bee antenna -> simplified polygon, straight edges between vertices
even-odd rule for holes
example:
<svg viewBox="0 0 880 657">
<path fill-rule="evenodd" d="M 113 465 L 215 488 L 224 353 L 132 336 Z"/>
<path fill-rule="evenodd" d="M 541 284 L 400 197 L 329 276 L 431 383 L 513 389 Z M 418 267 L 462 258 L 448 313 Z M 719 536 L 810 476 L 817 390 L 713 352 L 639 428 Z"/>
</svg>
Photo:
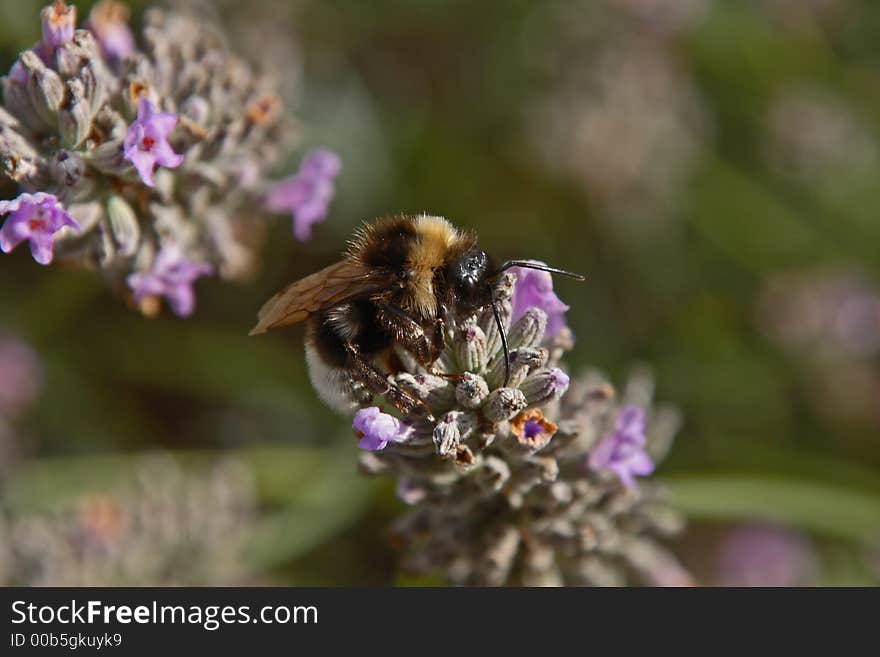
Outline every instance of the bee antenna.
<svg viewBox="0 0 880 657">
<path fill-rule="evenodd" d="M 572 272 L 525 260 L 508 260 L 495 272 L 499 274 L 513 267 L 520 267 L 538 270 L 560 275 L 576 280 L 581 281 L 585 281 L 585 276 Z"/>
<path fill-rule="evenodd" d="M 498 329 L 502 345 L 505 365 L 505 371 L 504 388 L 508 385 L 510 378 L 510 355 L 506 332 L 501 319 L 497 304 L 493 299 L 492 305 L 492 309 L 495 322 Z"/>
</svg>

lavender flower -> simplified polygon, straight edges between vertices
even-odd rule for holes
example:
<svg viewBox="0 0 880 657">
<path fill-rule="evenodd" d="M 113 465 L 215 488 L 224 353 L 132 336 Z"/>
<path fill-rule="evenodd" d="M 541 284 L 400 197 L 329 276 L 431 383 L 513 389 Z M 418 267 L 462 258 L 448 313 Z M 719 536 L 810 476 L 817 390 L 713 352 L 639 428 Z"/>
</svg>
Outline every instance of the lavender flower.
<svg viewBox="0 0 880 657">
<path fill-rule="evenodd" d="M 589 457 L 589 466 L 596 470 L 608 469 L 616 474 L 624 485 L 630 489 L 636 486 L 634 475 L 643 476 L 651 474 L 654 469 L 654 464 L 644 449 L 646 443 L 644 417 L 644 410 L 633 405 L 620 409 L 614 432 L 604 437 L 593 449 Z"/>
<path fill-rule="evenodd" d="M 129 16 L 129 11 L 126 6 L 114 0 L 103 0 L 94 6 L 89 16 L 87 27 L 95 36 L 106 59 L 113 63 L 119 62 L 135 51 L 135 39 L 128 24 Z"/>
<path fill-rule="evenodd" d="M 53 258 L 53 247 L 55 234 L 63 228 L 68 227 L 78 232 L 80 228 L 79 224 L 68 214 L 54 195 L 41 193 L 33 194 L 23 193 L 11 201 L 0 201 L 0 215 L 10 214 L 0 229 L 0 250 L 7 254 L 25 240 L 30 242 L 31 252 L 35 261 L 44 265 L 50 264 Z"/>
<path fill-rule="evenodd" d="M 134 302 L 139 303 L 150 297 L 164 297 L 175 314 L 180 317 L 189 317 L 195 309 L 195 295 L 192 287 L 195 280 L 211 273 L 212 267 L 208 264 L 189 261 L 175 245 L 165 245 L 152 263 L 152 268 L 147 272 L 134 273 L 128 277 L 127 282 L 134 294 Z"/>
<path fill-rule="evenodd" d="M 617 422 L 617 433 L 638 444 L 641 455 L 648 442 L 659 454 L 668 446 L 676 429 L 675 414 L 660 408 L 646 414 L 628 407 L 649 405 L 653 383 L 643 375 L 630 381 L 623 392 L 624 411 L 617 411 L 615 389 L 592 372 L 571 381 L 559 362 L 571 342 L 563 335 L 545 340 L 546 315 L 541 308 L 529 307 L 511 324 L 513 287 L 524 283 L 511 273 L 502 278 L 494 295 L 511 350 L 511 374 L 506 388 L 501 343 L 491 308 L 460 319 L 448 328 L 445 349 L 430 371 L 419 366 L 405 351 L 398 352 L 407 371 L 388 378 L 429 405 L 435 420 L 422 414 L 402 418 L 409 427 L 405 442 L 385 439 L 396 434 L 392 417 L 362 446 L 361 467 L 365 473 L 396 475 L 398 496 L 410 509 L 393 526 L 393 535 L 403 548 L 403 569 L 414 574 L 443 572 L 453 584 L 614 585 L 630 581 L 659 585 L 690 584 L 691 578 L 659 540 L 682 529 L 681 516 L 663 504 L 662 492 L 646 480 L 638 489 L 621 486 L 616 479 L 582 466 L 586 457 Z M 378 417 L 378 409 L 371 405 L 356 416 L 356 427 L 368 428 L 364 418 Z"/>
<path fill-rule="evenodd" d="M 41 12 L 41 20 L 43 43 L 47 47 L 53 49 L 72 41 L 76 22 L 76 7 L 67 5 L 63 0 L 56 0 L 53 5 L 45 7 Z"/>
<path fill-rule="evenodd" d="M 719 555 L 718 571 L 721 584 L 728 586 L 791 586 L 807 584 L 814 580 L 816 567 L 815 557 L 810 543 L 803 535 L 778 526 L 759 523 L 738 526 L 732 530 L 724 542 Z"/>
<path fill-rule="evenodd" d="M 384 449 L 389 442 L 405 442 L 412 432 L 411 427 L 401 423 L 398 419 L 388 414 L 381 412 L 378 407 L 370 407 L 359 410 L 355 415 L 352 426 L 361 435 L 358 446 L 363 449 L 371 451 L 379 451 Z"/>
<path fill-rule="evenodd" d="M 269 184 L 268 175 L 286 149 L 296 143 L 274 82 L 227 49 L 227 39 L 203 13 L 194 14 L 148 10 L 143 19 L 144 28 L 136 45 L 126 25 L 126 10 L 117 3 L 105 0 L 90 15 L 90 30 L 74 29 L 74 9 L 59 2 L 43 11 L 46 40 L 21 53 L 3 80 L 0 104 L 0 174 L 25 194 L 41 193 L 55 197 L 82 230 L 58 232 L 52 246 L 56 258 L 99 272 L 113 290 L 125 290 L 128 276 L 154 271 L 154 261 L 165 243 L 173 243 L 187 261 L 210 264 L 213 272 L 226 280 L 241 280 L 254 275 L 269 216 L 254 211 L 262 206 Z M 48 261 L 48 237 L 39 232 L 34 238 L 41 261 Z M 325 179 L 314 198 L 329 198 L 327 168 L 318 161 L 317 170 Z M 157 308 L 149 294 L 140 306 L 145 313 Z M 7 223 L 6 231 L 22 232 L 18 220 Z M 316 210 L 305 208 L 306 220 L 314 220 Z M 314 163 L 304 168 L 314 178 Z"/>
<path fill-rule="evenodd" d="M 38 355 L 30 346 L 18 339 L 7 336 L 0 335 L 0 418 L 13 415 L 23 408 L 35 401 L 40 391 L 42 380 L 41 367 Z"/>
<path fill-rule="evenodd" d="M 326 218 L 329 204 L 334 194 L 334 180 L 341 168 L 341 159 L 334 153 L 324 148 L 309 152 L 304 158 L 297 174 L 280 183 L 269 192 L 266 199 L 266 207 L 273 212 L 292 212 L 294 220 L 294 236 L 300 241 L 307 241 L 311 236 L 312 226 Z"/>
<path fill-rule="evenodd" d="M 517 321 L 530 308 L 540 308 L 547 316 L 546 334 L 550 337 L 556 336 L 565 326 L 565 314 L 570 308 L 560 300 L 553 290 L 552 276 L 547 272 L 537 270 L 514 267 L 510 270 L 517 275 L 517 283 L 512 301 L 513 309 L 512 321 Z M 537 264 L 545 264 L 536 261 Z"/>
<path fill-rule="evenodd" d="M 153 170 L 156 165 L 172 168 L 179 167 L 183 160 L 183 156 L 174 152 L 167 140 L 169 134 L 178 123 L 177 114 L 167 112 L 156 113 L 153 104 L 146 98 L 141 98 L 138 105 L 137 117 L 128 128 L 124 143 L 123 157 L 132 163 L 144 184 L 150 187 L 154 187 Z"/>
</svg>

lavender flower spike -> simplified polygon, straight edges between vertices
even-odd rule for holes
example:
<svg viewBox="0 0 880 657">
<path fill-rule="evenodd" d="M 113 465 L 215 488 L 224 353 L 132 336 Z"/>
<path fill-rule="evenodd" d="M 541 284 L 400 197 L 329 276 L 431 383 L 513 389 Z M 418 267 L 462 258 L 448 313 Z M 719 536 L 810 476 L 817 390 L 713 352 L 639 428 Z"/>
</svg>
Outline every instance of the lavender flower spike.
<svg viewBox="0 0 880 657">
<path fill-rule="evenodd" d="M 370 451 L 379 451 L 385 448 L 389 442 L 404 442 L 412 432 L 412 428 L 402 423 L 396 418 L 386 413 L 382 413 L 378 407 L 370 407 L 359 410 L 355 415 L 352 426 L 362 436 L 358 444 L 360 448 Z"/>
<path fill-rule="evenodd" d="M 510 270 L 517 275 L 517 282 L 511 302 L 513 309 L 512 322 L 516 322 L 530 308 L 538 308 L 546 313 L 547 318 L 546 337 L 556 336 L 565 326 L 565 314 L 570 307 L 560 300 L 553 290 L 552 276 L 547 272 L 523 268 L 515 267 Z M 545 264 L 537 261 L 533 261 L 537 264 Z"/>
<path fill-rule="evenodd" d="M 175 314 L 180 317 L 191 316 L 195 308 L 195 295 L 193 289 L 193 282 L 200 277 L 212 273 L 212 267 L 208 264 L 194 262 L 186 258 L 177 246 L 166 244 L 156 257 L 150 271 L 131 274 L 127 279 L 127 283 L 134 293 L 134 302 L 139 303 L 148 297 L 164 297 Z"/>
<path fill-rule="evenodd" d="M 266 200 L 266 209 L 275 212 L 292 212 L 294 220 L 294 235 L 299 242 L 310 239 L 312 226 L 326 218 L 329 204 L 335 192 L 334 180 L 341 170 L 341 161 L 338 155 L 326 149 L 317 149 L 306 154 L 297 174 L 280 183 L 269 191 Z"/>
<path fill-rule="evenodd" d="M 121 3 L 114 0 L 102 0 L 91 10 L 87 24 L 88 29 L 95 35 L 105 57 L 111 62 L 119 62 L 135 50 L 135 40 L 128 23 L 130 9 Z"/>
<path fill-rule="evenodd" d="M 652 440 L 663 446 L 677 427 L 663 428 L 662 412 L 643 411 L 651 402 L 652 383 L 639 376 L 626 383 L 622 399 L 639 399 L 641 407 L 618 407 L 616 390 L 595 371 L 570 379 L 560 365 L 571 341 L 555 339 L 546 347 L 537 347 L 545 341 L 546 315 L 540 308 L 530 309 L 511 327 L 509 298 L 523 281 L 507 272 L 493 290 L 497 306 L 460 319 L 457 329 L 448 334 L 436 366 L 445 376 L 437 376 L 408 357 L 403 371 L 389 376 L 389 380 L 426 403 L 432 416 L 419 411 L 401 417 L 408 426 L 405 444 L 400 442 L 397 419 L 367 407 L 356 416 L 354 426 L 362 432 L 360 464 L 364 474 L 397 476 L 399 496 L 411 509 L 395 521 L 391 532 L 403 551 L 403 567 L 412 574 L 433 575 L 441 571 L 455 585 L 620 585 L 628 582 L 666 586 L 688 584 L 692 580 L 661 540 L 681 530 L 684 519 L 664 502 L 664 492 L 649 479 L 630 489 L 620 484 L 654 468 L 644 451 L 648 419 Z M 501 340 L 492 334 L 499 323 L 506 329 L 512 349 L 512 376 L 504 383 Z M 616 430 L 596 447 L 596 442 L 616 418 Z M 380 403 L 377 396 L 363 396 L 363 405 Z M 597 469 L 584 467 L 592 450 Z"/>
<path fill-rule="evenodd" d="M 646 441 L 644 430 L 644 410 L 635 406 L 627 406 L 620 409 L 614 432 L 604 437 L 593 449 L 589 457 L 589 466 L 596 470 L 608 469 L 617 475 L 626 488 L 636 488 L 634 476 L 643 476 L 651 474 L 655 468 L 654 464 L 644 449 Z"/>
<path fill-rule="evenodd" d="M 62 0 L 56 0 L 53 4 L 44 8 L 41 12 L 41 20 L 43 43 L 48 48 L 56 48 L 71 41 L 74 35 L 76 20 L 76 6 L 69 6 Z"/>
<path fill-rule="evenodd" d="M 35 194 L 22 193 L 13 201 L 0 201 L 0 215 L 10 214 L 0 229 L 0 248 L 4 253 L 8 253 L 25 240 L 29 241 L 34 261 L 44 265 L 50 264 L 53 258 L 54 235 L 66 225 L 79 233 L 80 226 L 66 211 L 54 195 L 39 192 Z"/>
<path fill-rule="evenodd" d="M 123 158 L 132 163 L 144 184 L 153 188 L 153 170 L 156 165 L 172 168 L 178 167 L 183 161 L 183 156 L 174 152 L 166 139 L 179 120 L 176 114 L 168 112 L 156 113 L 153 105 L 147 98 L 141 98 L 138 107 L 136 120 L 132 122 L 128 129 L 124 142 Z"/>
</svg>

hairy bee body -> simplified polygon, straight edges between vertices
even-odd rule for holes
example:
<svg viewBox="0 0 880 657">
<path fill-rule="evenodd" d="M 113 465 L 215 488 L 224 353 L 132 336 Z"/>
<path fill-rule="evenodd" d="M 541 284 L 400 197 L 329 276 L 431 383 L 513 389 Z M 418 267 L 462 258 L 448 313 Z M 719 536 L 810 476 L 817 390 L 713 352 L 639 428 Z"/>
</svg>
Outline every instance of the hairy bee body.
<svg viewBox="0 0 880 657">
<path fill-rule="evenodd" d="M 355 237 L 342 260 L 286 287 L 264 305 L 251 335 L 307 321 L 306 355 L 311 381 L 322 400 L 337 411 L 350 412 L 377 394 L 406 414 L 418 410 L 430 413 L 423 402 L 389 382 L 388 375 L 402 368 L 395 345 L 407 351 L 428 370 L 443 350 L 446 321 L 492 304 L 495 284 L 503 271 L 511 266 L 538 266 L 524 261 L 509 261 L 500 267 L 478 246 L 475 234 L 458 230 L 442 217 L 425 215 L 411 216 L 389 217 L 364 226 Z M 499 323 L 507 359 L 506 341 Z"/>
</svg>

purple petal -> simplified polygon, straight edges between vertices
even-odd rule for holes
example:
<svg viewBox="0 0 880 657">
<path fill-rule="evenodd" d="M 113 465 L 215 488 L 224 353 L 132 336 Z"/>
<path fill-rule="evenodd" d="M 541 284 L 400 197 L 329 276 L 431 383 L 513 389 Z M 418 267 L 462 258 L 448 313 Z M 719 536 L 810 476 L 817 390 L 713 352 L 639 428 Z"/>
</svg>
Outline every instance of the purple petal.
<svg viewBox="0 0 880 657">
<path fill-rule="evenodd" d="M 565 325 L 565 312 L 570 308 L 560 300 L 553 291 L 553 284 L 552 277 L 548 272 L 516 267 L 510 270 L 517 275 L 517 279 L 512 300 L 513 313 L 511 318 L 514 322 L 524 315 L 529 308 L 540 308 L 547 316 L 547 329 L 546 334 L 551 337 L 557 334 Z M 532 261 L 538 264 L 545 264 L 538 261 Z"/>
<path fill-rule="evenodd" d="M 191 284 L 182 284 L 168 290 L 165 295 L 167 301 L 173 313 L 179 317 L 188 317 L 192 315 L 195 309 L 195 294 Z"/>
<path fill-rule="evenodd" d="M 599 470 L 607 467 L 610 463 L 616 447 L 616 437 L 612 434 L 601 439 L 593 448 L 589 457 L 589 465 L 594 469 Z"/>
<path fill-rule="evenodd" d="M 640 450 L 632 455 L 628 461 L 628 465 L 629 471 L 635 475 L 644 476 L 652 474 L 656 466 L 646 452 Z"/>
<path fill-rule="evenodd" d="M 368 431 L 367 426 L 381 412 L 378 407 L 370 407 L 361 409 L 354 415 L 352 426 L 355 430 L 365 434 Z"/>
<path fill-rule="evenodd" d="M 163 139 L 162 141 L 157 141 L 152 151 L 153 156 L 156 163 L 167 168 L 176 168 L 181 164 L 184 158 L 183 155 L 175 153 L 167 141 Z"/>
<path fill-rule="evenodd" d="M 624 465 L 616 464 L 612 464 L 609 469 L 617 475 L 623 485 L 627 488 L 636 488 L 637 485 L 633 476 L 629 469 Z"/>
<path fill-rule="evenodd" d="M 135 300 L 139 301 L 146 296 L 163 294 L 165 288 L 161 281 L 152 274 L 139 272 L 131 274 L 127 277 L 126 282 L 129 287 L 134 293 Z"/>
<path fill-rule="evenodd" d="M 274 186 L 267 195 L 265 205 L 268 210 L 275 212 L 291 212 L 302 203 L 307 200 L 311 186 L 297 176 L 293 176 Z"/>
<path fill-rule="evenodd" d="M 556 368 L 549 372 L 554 386 L 558 390 L 567 389 L 570 383 L 570 379 L 569 375 L 560 369 Z"/>
<path fill-rule="evenodd" d="M 387 444 L 387 442 L 378 437 L 364 434 L 364 437 L 359 440 L 358 447 L 365 450 L 372 451 L 379 451 L 385 448 Z"/>
<path fill-rule="evenodd" d="M 155 159 L 152 153 L 134 148 L 127 158 L 132 164 L 138 172 L 139 176 L 144 184 L 149 187 L 154 187 L 153 176 L 153 171 L 155 164 Z"/>
<path fill-rule="evenodd" d="M 165 136 L 166 136 L 174 129 L 178 122 L 178 116 L 174 113 L 164 112 L 155 115 L 152 117 L 151 122 L 157 125 L 162 131 Z"/>
<path fill-rule="evenodd" d="M 0 230 L 0 249 L 5 253 L 9 253 L 21 243 L 29 238 L 31 232 L 28 223 L 28 217 L 17 216 L 14 214 L 7 218 Z"/>
<path fill-rule="evenodd" d="M 30 244 L 32 256 L 36 262 L 43 265 L 47 265 L 51 263 L 53 258 L 53 245 L 54 241 L 53 232 L 35 231 L 30 235 Z"/>
<path fill-rule="evenodd" d="M 300 169 L 301 173 L 305 173 L 309 175 L 314 175 L 319 177 L 332 178 L 338 175 L 341 170 L 342 162 L 340 157 L 335 153 L 327 149 L 316 149 L 306 154 L 303 159 Z"/>
<path fill-rule="evenodd" d="M 641 445 L 645 444 L 644 425 L 644 410 L 636 406 L 626 406 L 621 409 L 618 416 L 616 424 L 616 430 L 630 439 Z"/>
<path fill-rule="evenodd" d="M 136 122 L 142 125 L 146 123 L 151 117 L 153 113 L 153 106 L 151 101 L 145 97 L 142 97 L 139 101 L 137 111 L 137 117 Z"/>
</svg>

